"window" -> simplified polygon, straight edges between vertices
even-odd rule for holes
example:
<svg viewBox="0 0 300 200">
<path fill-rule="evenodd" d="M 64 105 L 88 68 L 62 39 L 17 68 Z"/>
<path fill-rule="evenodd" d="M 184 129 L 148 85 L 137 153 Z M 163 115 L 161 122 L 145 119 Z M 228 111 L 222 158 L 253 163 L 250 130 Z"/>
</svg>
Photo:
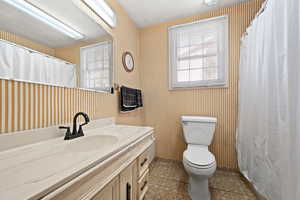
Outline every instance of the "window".
<svg viewBox="0 0 300 200">
<path fill-rule="evenodd" d="M 191 23 L 174 26 L 169 28 L 169 85 L 170 89 L 188 88 L 207 87 L 227 87 L 228 50 L 228 16 L 222 16 L 220 17 L 207 19 Z"/>
<path fill-rule="evenodd" d="M 95 44 L 89 46 L 81 47 L 80 51 L 81 57 L 80 75 L 81 79 L 80 84 L 82 88 L 100 91 L 110 91 L 112 84 L 112 41 L 107 41 Z"/>
</svg>

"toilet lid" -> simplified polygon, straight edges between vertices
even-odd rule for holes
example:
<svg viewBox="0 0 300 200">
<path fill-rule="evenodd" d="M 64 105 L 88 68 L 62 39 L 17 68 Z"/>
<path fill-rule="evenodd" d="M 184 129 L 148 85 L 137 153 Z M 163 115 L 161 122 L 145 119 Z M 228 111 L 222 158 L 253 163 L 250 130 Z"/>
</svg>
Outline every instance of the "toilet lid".
<svg viewBox="0 0 300 200">
<path fill-rule="evenodd" d="M 189 147 L 184 153 L 184 158 L 189 162 L 194 165 L 201 166 L 208 166 L 214 163 L 215 162 L 215 158 L 213 154 L 212 153 L 208 151 L 209 150 L 204 148 L 198 147 Z"/>
</svg>

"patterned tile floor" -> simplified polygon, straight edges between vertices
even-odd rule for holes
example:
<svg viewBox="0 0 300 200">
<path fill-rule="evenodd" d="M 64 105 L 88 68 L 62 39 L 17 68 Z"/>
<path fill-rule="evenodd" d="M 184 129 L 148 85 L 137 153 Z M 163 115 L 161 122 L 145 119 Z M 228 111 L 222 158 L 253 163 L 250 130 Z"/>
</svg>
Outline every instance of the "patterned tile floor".
<svg viewBox="0 0 300 200">
<path fill-rule="evenodd" d="M 144 200 L 191 200 L 188 195 L 187 191 L 188 181 L 188 177 L 181 162 L 174 161 L 170 160 L 160 159 L 155 159 L 150 166 L 150 172 L 149 189 L 146 196 Z M 221 170 L 217 170 L 213 177 L 209 181 L 210 190 L 212 195 L 212 200 L 258 200 L 254 194 L 244 179 L 239 173 L 235 172 Z"/>
</svg>

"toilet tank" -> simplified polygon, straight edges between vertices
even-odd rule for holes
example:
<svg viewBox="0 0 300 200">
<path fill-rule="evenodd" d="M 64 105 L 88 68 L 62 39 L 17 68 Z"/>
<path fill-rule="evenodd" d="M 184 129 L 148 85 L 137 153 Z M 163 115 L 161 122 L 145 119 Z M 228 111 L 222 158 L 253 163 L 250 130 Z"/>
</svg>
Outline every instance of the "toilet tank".
<svg viewBox="0 0 300 200">
<path fill-rule="evenodd" d="M 216 123 L 217 123 L 217 119 L 213 117 L 192 116 L 182 116 L 181 118 L 183 129 L 184 137 L 187 144 L 203 145 L 208 146 L 211 144 L 214 135 Z"/>
</svg>

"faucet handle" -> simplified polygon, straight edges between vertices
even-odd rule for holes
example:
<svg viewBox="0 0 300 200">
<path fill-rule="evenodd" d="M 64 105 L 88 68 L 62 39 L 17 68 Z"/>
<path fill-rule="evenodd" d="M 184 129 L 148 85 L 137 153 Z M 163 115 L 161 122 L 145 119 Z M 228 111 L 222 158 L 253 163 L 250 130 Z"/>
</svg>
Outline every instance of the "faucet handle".
<svg viewBox="0 0 300 200">
<path fill-rule="evenodd" d="M 66 132 L 64 140 L 66 140 L 70 139 L 71 135 L 70 127 L 64 126 L 59 126 L 59 129 L 67 129 L 67 132 Z"/>
<path fill-rule="evenodd" d="M 69 130 L 70 132 L 70 127 L 64 126 L 59 126 L 59 129 L 67 129 L 67 132 Z"/>
<path fill-rule="evenodd" d="M 86 125 L 84 124 L 80 125 L 79 124 L 78 134 L 77 132 L 78 136 L 84 136 L 84 135 L 83 131 L 82 126 Z"/>
</svg>

